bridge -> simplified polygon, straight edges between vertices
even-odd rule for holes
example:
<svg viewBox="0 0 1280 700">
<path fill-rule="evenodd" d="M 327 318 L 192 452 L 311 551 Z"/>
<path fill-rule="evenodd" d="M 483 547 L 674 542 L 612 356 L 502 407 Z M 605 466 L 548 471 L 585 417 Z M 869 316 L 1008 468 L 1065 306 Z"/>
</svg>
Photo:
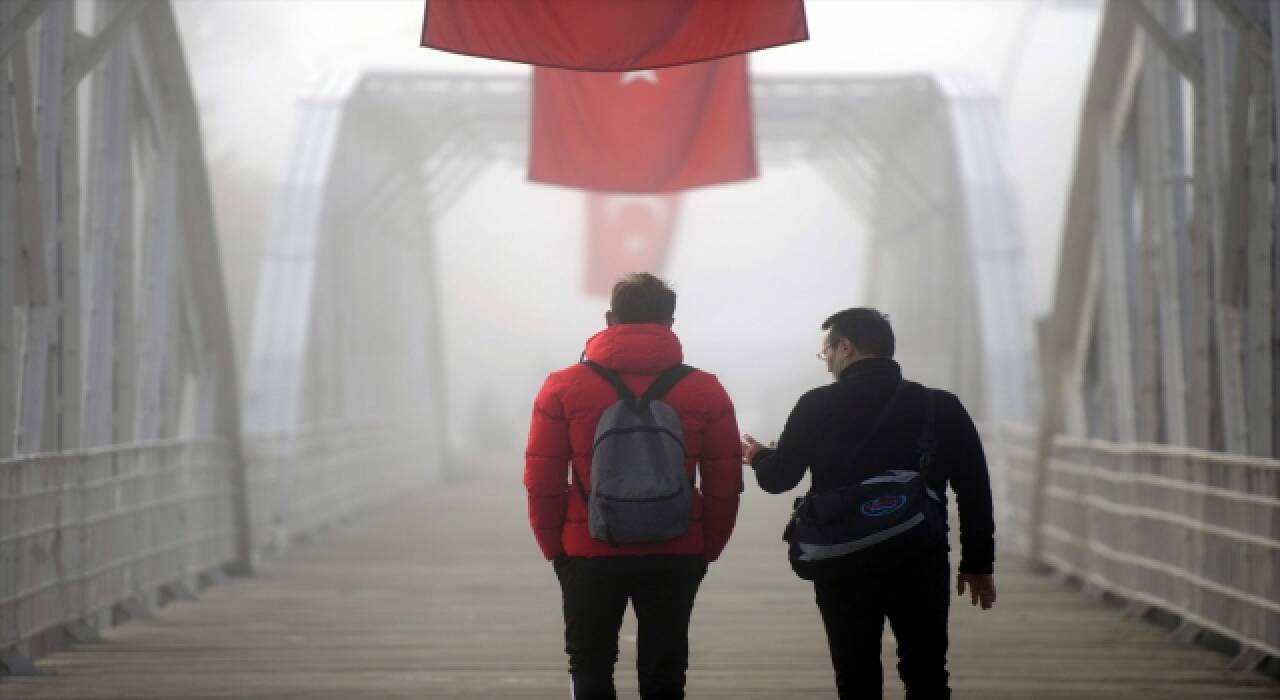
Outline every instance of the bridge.
<svg viewBox="0 0 1280 700">
<path fill-rule="evenodd" d="M 445 347 L 455 324 L 444 225 L 495 169 L 519 167 L 527 150 L 529 82 L 510 75 L 377 71 L 329 76 L 299 106 L 296 136 L 267 230 L 247 337 L 236 338 L 198 110 L 172 3 L 137 1 L 94 4 L 14 0 L 0 7 L 0 385 L 0 698 L 213 697 L 563 697 L 565 681 L 557 592 L 524 524 L 519 447 L 459 444 L 458 357 Z M 755 77 L 752 86 L 761 169 L 805 168 L 837 204 L 849 235 L 866 241 L 862 256 L 793 275 L 857 274 L 857 302 L 889 311 L 909 375 L 956 392 L 979 420 L 992 467 L 998 517 L 1000 605 L 982 614 L 956 602 L 952 621 L 954 685 L 960 697 L 1275 697 L 1280 694 L 1280 256 L 1277 252 L 1276 101 L 1280 9 L 1256 0 L 1186 2 L 1107 2 L 1084 101 L 1050 312 L 1036 319 L 1028 301 L 1026 235 L 1019 226 L 997 99 L 971 80 L 936 75 Z M 789 503 L 748 487 L 734 540 L 706 580 L 693 623 L 690 695 L 731 698 L 831 695 L 831 673 L 811 590 L 787 572 L 777 534 Z M 635 648 L 625 645 L 618 680 L 626 686 Z"/>
</svg>

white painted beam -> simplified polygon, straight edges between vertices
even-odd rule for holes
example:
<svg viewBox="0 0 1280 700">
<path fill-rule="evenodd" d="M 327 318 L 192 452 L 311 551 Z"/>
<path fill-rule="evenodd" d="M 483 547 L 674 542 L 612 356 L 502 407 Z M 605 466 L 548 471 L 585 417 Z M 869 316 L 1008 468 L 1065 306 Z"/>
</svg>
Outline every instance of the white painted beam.
<svg viewBox="0 0 1280 700">
<path fill-rule="evenodd" d="M 157 157 L 149 185 L 148 210 L 145 216 L 142 261 L 138 274 L 141 281 L 138 315 L 138 336 L 136 364 L 137 389 L 135 439 L 148 440 L 160 437 L 163 417 L 163 385 L 174 353 L 181 349 L 171 345 L 174 338 L 170 328 L 173 318 L 170 300 L 179 295 L 173 273 L 173 238 L 178 234 L 176 212 L 176 176 L 177 144 L 165 133 L 160 139 Z"/>
<path fill-rule="evenodd" d="M 20 36 L 11 60 L 15 117 L 19 158 L 18 207 L 21 223 L 20 241 L 26 301 L 33 306 L 48 304 L 49 286 L 47 270 L 44 263 L 45 235 L 42 206 L 40 167 L 35 126 L 33 78 L 25 38 Z"/>
<path fill-rule="evenodd" d="M 1247 312 L 1246 383 L 1249 454 L 1271 456 L 1275 447 L 1272 426 L 1274 407 L 1273 386 L 1274 381 L 1273 348 L 1273 289 L 1278 281 L 1273 276 L 1274 232 L 1272 190 L 1274 100 L 1269 73 L 1266 66 L 1260 64 L 1253 70 L 1258 79 L 1253 81 L 1253 107 L 1248 150 L 1249 158 L 1247 199 L 1249 208 L 1248 213 Z"/>
<path fill-rule="evenodd" d="M 183 349 L 175 343 L 177 337 L 172 331 L 174 316 L 172 300 L 182 298 L 174 272 L 174 240 L 179 235 L 177 213 L 177 162 L 179 145 L 175 141 L 162 96 L 154 80 L 155 67 L 138 34 L 133 31 L 132 39 L 135 74 L 144 109 L 156 136 L 153 146 L 155 152 L 147 178 L 146 211 L 141 213 L 142 248 L 140 256 L 138 299 L 136 356 L 132 357 L 137 389 L 133 410 L 137 417 L 132 437 L 139 440 L 154 440 L 163 433 L 165 382 L 169 375 L 174 355 Z"/>
<path fill-rule="evenodd" d="M 6 0 L 5 4 L 11 6 L 6 10 L 10 13 L 0 25 L 0 60 L 6 58 L 16 47 L 19 40 L 36 20 L 51 4 L 51 0 L 29 0 L 24 4 L 16 0 Z"/>
<path fill-rule="evenodd" d="M 1122 199 L 1123 192 L 1118 134 L 1099 133 L 1097 141 L 1099 172 L 1099 205 L 1098 232 L 1102 257 L 1105 360 L 1108 371 L 1108 388 L 1111 393 L 1110 408 L 1112 412 L 1114 434 L 1105 437 L 1123 442 L 1132 442 L 1136 439 L 1135 396 L 1131 331 L 1132 326 L 1131 299 L 1129 293 L 1129 255 L 1126 238 L 1129 234 L 1124 218 L 1129 206 Z"/>
<path fill-rule="evenodd" d="M 1122 8 L 1131 13 L 1149 41 L 1162 52 L 1166 59 L 1190 81 L 1197 84 L 1203 82 L 1203 67 L 1199 57 L 1190 52 L 1175 38 L 1171 36 L 1159 17 L 1150 10 L 1150 0 L 1125 0 L 1117 4 Z"/>
<path fill-rule="evenodd" d="M 1229 190 L 1234 157 L 1238 158 L 1243 149 L 1229 147 L 1227 140 L 1243 138 L 1238 130 L 1232 131 L 1232 123 L 1242 123 L 1238 114 L 1231 120 L 1229 110 L 1237 112 L 1243 108 L 1238 93 L 1234 108 L 1229 104 L 1224 85 L 1229 78 L 1223 38 L 1224 25 L 1221 16 L 1209 4 L 1198 4 L 1201 32 L 1204 44 L 1206 79 L 1201 101 L 1197 104 L 1206 112 L 1205 148 L 1207 167 L 1204 173 L 1208 190 L 1210 237 L 1213 254 L 1212 314 L 1217 378 L 1218 429 L 1222 437 L 1224 450 L 1242 454 L 1247 452 L 1247 422 L 1244 410 L 1241 335 L 1243 313 L 1238 301 L 1229 293 L 1235 280 L 1226 278 L 1235 268 L 1228 261 L 1233 259 L 1239 246 L 1231 213 L 1232 196 Z M 1235 82 L 1238 87 L 1248 80 L 1248 62 L 1236 61 Z M 1246 55 L 1242 43 L 1237 53 L 1237 59 Z"/>
<path fill-rule="evenodd" d="M 101 27 L 88 44 L 65 66 L 66 75 L 64 81 L 64 99 L 104 59 L 109 51 L 126 40 L 125 32 L 142 11 L 150 4 L 150 0 L 129 0 L 112 14 L 108 23 Z M 100 11 L 105 11 L 106 5 L 99 5 Z"/>
<path fill-rule="evenodd" d="M 31 187 L 37 200 L 34 218 L 27 220 L 25 205 L 23 211 L 24 223 L 38 228 L 38 247 L 27 250 L 28 283 L 32 288 L 28 295 L 22 365 L 23 373 L 17 451 L 21 453 L 39 453 L 52 447 L 46 436 L 51 432 L 56 440 L 56 404 L 57 392 L 51 359 L 58 305 L 54 265 L 57 255 L 58 231 L 58 145 L 62 123 L 61 79 L 63 58 L 65 54 L 65 13 L 72 8 L 67 3 L 59 3 L 46 10 L 40 25 L 40 55 L 37 91 L 32 92 L 30 84 L 19 84 L 14 93 L 19 102 L 20 127 L 25 151 L 23 174 L 24 184 Z M 29 76 L 26 60 L 27 52 L 20 39 L 14 57 L 15 75 Z"/>
<path fill-rule="evenodd" d="M 61 142 L 59 146 L 61 199 L 59 205 L 57 270 L 59 295 L 59 312 L 57 352 L 59 448 L 81 448 L 81 425 L 84 363 L 81 348 L 84 324 L 82 290 L 81 249 L 82 237 L 81 206 L 80 103 L 78 93 L 73 90 L 62 106 Z M 78 38 L 75 33 L 74 5 L 63 17 L 66 51 L 70 52 Z"/>
<path fill-rule="evenodd" d="M 17 211 L 17 160 L 11 97 L 9 61 L 6 55 L 0 58 L 0 212 L 5 212 L 0 218 L 0 458 L 12 455 L 16 430 L 17 410 L 17 357 L 13 310 L 15 303 L 17 260 L 18 218 L 10 213 Z M 0 2 L 0 20 L 9 21 L 16 5 Z"/>
<path fill-rule="evenodd" d="M 112 444 L 115 434 L 115 412 L 117 346 L 116 339 L 116 306 L 118 241 L 125 226 L 124 200 L 133 198 L 131 165 L 129 161 L 129 98 L 132 93 L 127 52 L 123 45 L 110 50 L 94 80 L 91 136 L 94 146 L 90 154 L 85 273 L 86 278 L 85 305 L 87 320 L 83 347 L 85 366 L 82 408 L 82 438 L 86 447 Z"/>
<path fill-rule="evenodd" d="M 1186 390 L 1183 329 L 1182 286 L 1179 238 L 1188 222 L 1180 221 L 1182 213 L 1177 206 L 1179 188 L 1183 188 L 1182 132 L 1171 125 L 1176 121 L 1169 111 L 1181 108 L 1181 101 L 1172 97 L 1176 79 L 1164 55 L 1157 52 L 1149 52 L 1144 71 L 1141 99 L 1143 116 L 1142 143 L 1144 217 L 1155 248 L 1154 270 L 1159 330 L 1157 349 L 1160 368 L 1161 404 L 1157 409 L 1162 413 L 1163 439 L 1175 445 L 1187 445 Z"/>
<path fill-rule="evenodd" d="M 1271 303 L 1272 312 L 1273 384 L 1272 398 L 1273 404 L 1271 432 L 1273 436 L 1280 436 L 1280 410 L 1275 410 L 1280 404 L 1280 249 L 1273 254 L 1273 267 L 1272 271 L 1273 283 Z M 1280 115 L 1280 109 L 1274 108 L 1274 101 L 1280 98 L 1280 40 L 1274 40 L 1280 37 L 1280 11 L 1272 4 L 1270 18 L 1271 34 L 1273 38 L 1270 64 L 1272 81 L 1273 119 Z M 1273 183 L 1274 189 L 1272 194 L 1273 208 L 1273 221 L 1280 226 L 1280 176 Z M 1273 148 L 1274 163 L 1280 166 L 1280 139 L 1274 139 Z M 1273 246 L 1280 247 L 1280 231 L 1273 230 Z M 1273 455 L 1280 455 L 1280 444 L 1275 444 L 1273 439 Z"/>
</svg>

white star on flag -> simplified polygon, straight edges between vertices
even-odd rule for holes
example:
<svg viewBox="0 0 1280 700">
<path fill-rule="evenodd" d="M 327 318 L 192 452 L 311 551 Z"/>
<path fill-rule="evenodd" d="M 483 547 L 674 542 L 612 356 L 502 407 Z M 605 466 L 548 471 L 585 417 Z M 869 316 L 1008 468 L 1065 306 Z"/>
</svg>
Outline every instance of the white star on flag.
<svg viewBox="0 0 1280 700">
<path fill-rule="evenodd" d="M 648 246 L 647 238 L 643 235 L 639 234 L 632 234 L 626 238 L 624 245 L 630 254 L 635 255 L 644 252 Z"/>
<path fill-rule="evenodd" d="M 648 70 L 630 71 L 622 74 L 620 78 L 620 85 L 625 86 L 634 81 L 644 81 L 657 85 L 659 81 L 655 70 Z"/>
<path fill-rule="evenodd" d="M 643 227 L 651 227 L 653 222 L 658 220 L 669 205 L 663 197 L 648 195 L 615 195 L 606 202 L 606 215 L 615 227 L 620 223 L 626 227 L 636 226 L 636 219 L 640 220 Z M 623 249 L 630 255 L 638 255 L 644 253 L 650 246 L 649 236 L 645 233 L 632 231 L 627 233 L 622 240 Z M 620 217 L 630 217 L 630 222 L 621 221 Z"/>
</svg>

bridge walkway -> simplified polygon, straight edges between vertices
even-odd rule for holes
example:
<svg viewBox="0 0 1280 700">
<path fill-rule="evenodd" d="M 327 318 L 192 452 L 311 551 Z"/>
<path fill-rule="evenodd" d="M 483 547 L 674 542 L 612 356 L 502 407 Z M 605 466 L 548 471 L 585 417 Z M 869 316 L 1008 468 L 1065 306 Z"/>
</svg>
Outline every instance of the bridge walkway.
<svg viewBox="0 0 1280 700">
<path fill-rule="evenodd" d="M 135 621 L 108 631 L 104 640 L 52 655 L 39 663 L 49 676 L 0 679 L 0 700 L 61 700 L 99 698 L 341 698 L 567 698 L 558 590 L 550 567 L 542 561 L 527 530 L 522 488 L 514 476 L 509 482 L 473 482 L 410 495 L 393 506 L 322 534 L 255 576 L 204 589 L 198 602 L 174 602 L 154 619 Z M 1030 572 L 1016 559 L 999 562 L 999 604 L 984 614 L 965 603 L 953 606 L 951 670 L 958 698 L 1113 698 L 1280 698 L 1280 685 L 1260 675 L 1227 671 L 1227 657 L 1168 640 L 1166 631 Z M 726 699 L 834 698 L 831 671 L 811 588 L 787 571 L 778 536 L 790 500 L 753 491 L 745 496 L 738 529 L 725 556 L 708 574 L 694 616 L 689 698 Z M 634 623 L 627 619 L 617 680 L 623 697 L 634 696 Z M 887 697 L 902 697 L 892 666 L 893 642 L 886 631 Z"/>
</svg>

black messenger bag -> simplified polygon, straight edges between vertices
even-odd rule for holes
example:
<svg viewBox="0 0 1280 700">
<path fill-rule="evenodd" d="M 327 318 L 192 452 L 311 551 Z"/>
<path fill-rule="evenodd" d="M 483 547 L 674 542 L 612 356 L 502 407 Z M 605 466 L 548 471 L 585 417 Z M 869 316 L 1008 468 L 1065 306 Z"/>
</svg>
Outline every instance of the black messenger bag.
<svg viewBox="0 0 1280 700">
<path fill-rule="evenodd" d="M 854 451 L 846 465 L 867 477 L 849 486 L 823 491 L 812 491 L 797 500 L 782 539 L 789 543 L 789 558 L 792 568 L 799 577 L 810 580 L 850 573 L 869 560 L 926 543 L 935 543 L 945 537 L 945 514 L 942 498 L 927 485 L 925 472 L 936 450 L 934 391 L 911 382 L 926 393 L 926 411 L 915 452 L 918 458 L 914 464 L 883 464 L 860 466 L 858 460 L 894 408 L 906 382 L 902 382 L 878 417 L 869 434 Z"/>
</svg>

